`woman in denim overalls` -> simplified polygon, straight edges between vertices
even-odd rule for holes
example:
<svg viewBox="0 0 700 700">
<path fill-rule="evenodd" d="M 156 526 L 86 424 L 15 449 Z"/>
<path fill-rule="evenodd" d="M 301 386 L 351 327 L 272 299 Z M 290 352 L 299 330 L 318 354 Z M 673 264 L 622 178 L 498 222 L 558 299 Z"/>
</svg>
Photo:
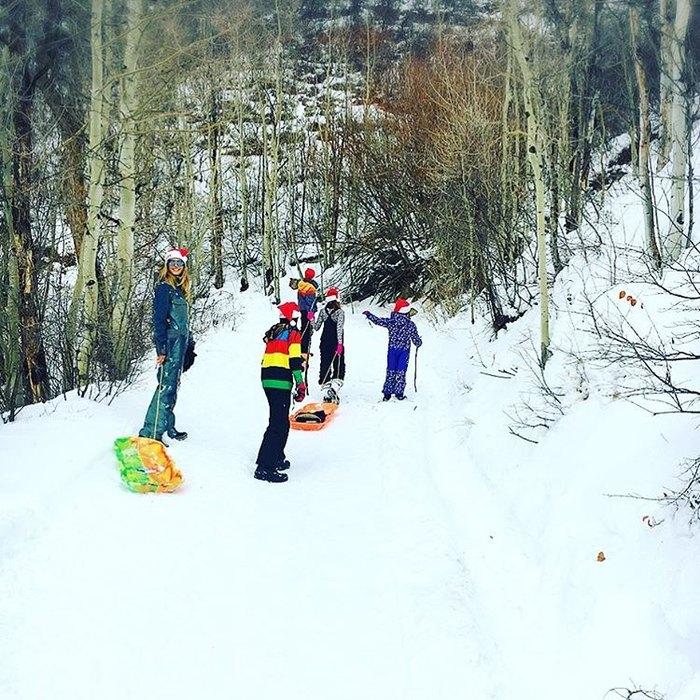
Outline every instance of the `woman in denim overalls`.
<svg viewBox="0 0 700 700">
<path fill-rule="evenodd" d="M 191 290 L 191 281 L 186 266 L 188 249 L 173 249 L 166 254 L 165 264 L 160 273 L 160 282 L 156 285 L 153 312 L 154 335 L 157 357 L 156 362 L 158 366 L 158 385 L 151 401 L 139 436 L 155 439 L 162 442 L 163 434 L 178 440 L 184 440 L 188 433 L 176 430 L 174 410 L 181 373 L 190 336 L 189 329 L 189 301 Z"/>
</svg>

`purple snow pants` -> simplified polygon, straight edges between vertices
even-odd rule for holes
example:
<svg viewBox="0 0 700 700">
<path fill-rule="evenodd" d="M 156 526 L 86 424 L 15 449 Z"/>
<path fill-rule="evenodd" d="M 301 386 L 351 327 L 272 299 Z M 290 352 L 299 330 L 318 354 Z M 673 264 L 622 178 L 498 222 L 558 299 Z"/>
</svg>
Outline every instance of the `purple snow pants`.
<svg viewBox="0 0 700 700">
<path fill-rule="evenodd" d="M 408 367 L 410 355 L 410 346 L 407 348 L 402 348 L 389 346 L 387 358 L 387 369 L 385 382 L 382 391 L 385 396 L 395 395 L 400 397 L 404 394 L 406 382 L 406 372 Z"/>
</svg>

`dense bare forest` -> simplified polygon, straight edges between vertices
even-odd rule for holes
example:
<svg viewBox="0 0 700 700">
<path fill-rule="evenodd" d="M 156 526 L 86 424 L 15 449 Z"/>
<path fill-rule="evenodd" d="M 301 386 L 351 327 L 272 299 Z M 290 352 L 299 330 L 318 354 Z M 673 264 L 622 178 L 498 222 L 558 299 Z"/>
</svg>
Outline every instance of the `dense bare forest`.
<svg viewBox="0 0 700 700">
<path fill-rule="evenodd" d="M 10 421 L 20 407 L 78 388 L 97 397 L 115 391 L 150 347 L 150 307 L 155 268 L 169 246 L 188 246 L 200 309 L 210 291 L 234 277 L 242 290 L 261 279 L 270 298 L 281 299 L 280 277 L 308 260 L 319 263 L 353 300 L 409 295 L 449 314 L 470 306 L 472 315 L 487 313 L 496 332 L 537 304 L 541 317 L 539 360 L 543 368 L 549 356 L 548 290 L 575 250 L 606 245 L 579 235 L 583 220 L 593 224 L 606 188 L 631 161 L 646 203 L 646 254 L 650 279 L 677 265 L 692 242 L 691 133 L 697 114 L 700 21 L 689 0 L 583 0 L 397 2 L 393 0 L 283 3 L 204 0 L 96 0 L 80 2 L 2 0 L 0 18 L 0 413 Z M 670 198 L 658 197 L 658 170 L 666 168 L 672 183 Z M 649 143 L 658 139 L 659 159 L 652 163 Z"/>
</svg>

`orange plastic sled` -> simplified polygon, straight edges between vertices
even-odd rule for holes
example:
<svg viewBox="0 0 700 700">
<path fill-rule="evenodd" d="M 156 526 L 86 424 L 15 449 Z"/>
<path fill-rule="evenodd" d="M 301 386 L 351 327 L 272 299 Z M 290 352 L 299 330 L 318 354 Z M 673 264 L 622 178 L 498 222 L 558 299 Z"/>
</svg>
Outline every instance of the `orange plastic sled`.
<svg viewBox="0 0 700 700">
<path fill-rule="evenodd" d="M 338 407 L 338 404 L 327 402 L 308 403 L 303 406 L 290 415 L 290 424 L 292 429 L 307 431 L 316 431 L 324 429 L 332 419 Z M 316 415 L 316 420 L 312 417 Z"/>
</svg>

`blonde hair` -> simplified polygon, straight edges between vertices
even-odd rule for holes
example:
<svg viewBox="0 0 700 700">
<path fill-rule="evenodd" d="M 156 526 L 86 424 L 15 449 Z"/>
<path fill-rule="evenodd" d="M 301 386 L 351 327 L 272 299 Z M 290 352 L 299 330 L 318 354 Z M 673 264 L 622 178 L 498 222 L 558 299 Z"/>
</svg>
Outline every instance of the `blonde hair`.
<svg viewBox="0 0 700 700">
<path fill-rule="evenodd" d="M 180 276 L 173 275 L 168 268 L 168 263 L 166 262 L 161 269 L 159 273 L 159 279 L 175 288 L 180 288 L 185 298 L 188 302 L 191 301 L 191 278 L 190 278 L 187 266 L 184 267 Z"/>
</svg>

